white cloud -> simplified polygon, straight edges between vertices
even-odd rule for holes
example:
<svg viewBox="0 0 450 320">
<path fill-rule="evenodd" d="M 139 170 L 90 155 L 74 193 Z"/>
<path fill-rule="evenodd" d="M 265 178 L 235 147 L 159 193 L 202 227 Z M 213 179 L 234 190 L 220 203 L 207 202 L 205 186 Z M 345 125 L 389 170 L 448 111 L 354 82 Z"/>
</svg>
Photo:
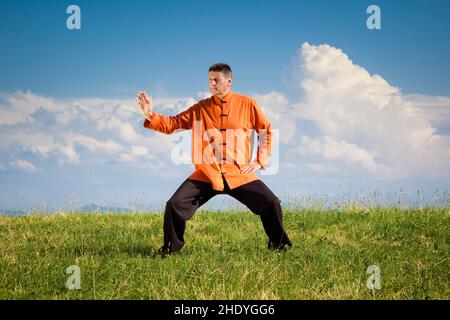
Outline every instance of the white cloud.
<svg viewBox="0 0 450 320">
<path fill-rule="evenodd" d="M 86 135 L 80 134 L 69 133 L 64 135 L 66 140 L 67 141 L 76 144 L 78 144 L 89 150 L 93 152 L 100 151 L 112 154 L 118 153 L 122 151 L 123 147 L 114 141 L 110 139 L 106 140 L 107 141 L 97 139 Z"/>
<path fill-rule="evenodd" d="M 138 134 L 130 123 L 123 122 L 115 116 L 111 117 L 102 119 L 97 122 L 97 128 L 100 130 L 108 130 L 117 133 L 119 137 L 127 142 L 132 143 L 137 142 L 143 138 Z"/>
<path fill-rule="evenodd" d="M 208 91 L 202 91 L 197 93 L 197 98 L 200 100 L 205 99 L 211 97 L 211 93 Z"/>
<path fill-rule="evenodd" d="M 80 156 L 72 146 L 58 146 L 59 153 L 60 152 L 64 157 L 58 159 L 58 163 L 61 165 L 66 164 L 78 164 L 80 161 Z"/>
<path fill-rule="evenodd" d="M 271 92 L 264 94 L 255 94 L 252 96 L 257 102 L 268 119 L 270 120 L 272 128 L 280 130 L 279 136 L 282 143 L 286 144 L 290 142 L 294 135 L 296 130 L 296 125 L 295 120 L 292 116 L 291 111 L 288 107 L 289 103 L 288 99 L 283 95 L 279 93 L 275 92 Z"/>
<path fill-rule="evenodd" d="M 298 100 L 290 102 L 287 96 L 279 92 L 257 93 L 252 95 L 270 120 L 273 128 L 280 130 L 280 141 L 284 146 L 280 149 L 285 163 L 280 164 L 287 170 L 308 170 L 331 173 L 344 169 L 351 173 L 356 169 L 382 179 L 395 179 L 416 176 L 428 178 L 440 177 L 450 174 L 450 136 L 444 133 L 450 129 L 450 98 L 411 94 L 406 95 L 378 75 L 371 75 L 366 69 L 353 63 L 342 50 L 326 45 L 313 46 L 305 43 L 299 49 L 292 68 L 293 75 L 297 82 Z M 170 175 L 167 170 L 178 164 L 190 162 L 190 136 L 188 132 L 166 135 L 143 128 L 143 120 L 136 107 L 134 97 L 127 100 L 95 98 L 61 100 L 21 91 L 13 93 L 0 93 L 0 150 L 3 156 L 0 161 L 9 161 L 5 158 L 22 158 L 31 154 L 49 161 L 53 159 L 62 166 L 86 163 L 100 164 L 117 161 L 124 165 L 129 164 L 160 175 Z M 209 92 L 199 92 L 196 97 L 153 97 L 155 111 L 165 115 L 175 115 L 186 109 L 200 99 L 209 97 Z M 181 149 L 188 152 L 180 153 Z"/>
<path fill-rule="evenodd" d="M 319 138 L 313 139 L 311 137 L 303 135 L 301 140 L 300 145 L 297 149 L 298 153 L 303 154 L 316 155 L 320 155 L 326 159 L 331 160 L 347 160 L 361 165 L 370 172 L 375 174 L 387 169 L 381 167 L 375 162 L 372 154 L 368 151 L 360 147 L 355 144 L 344 141 L 337 141 L 332 138 L 327 136 Z M 317 165 L 310 167 L 314 169 L 321 168 L 324 166 L 316 164 Z"/>
<path fill-rule="evenodd" d="M 139 156 L 147 155 L 148 154 L 148 150 L 142 146 L 134 145 L 131 147 L 131 151 L 134 155 Z"/>
<path fill-rule="evenodd" d="M 154 159 L 153 155 L 149 153 L 148 149 L 142 146 L 138 145 L 133 145 L 129 148 L 128 152 L 124 152 L 120 154 L 120 160 L 124 162 L 133 162 L 140 158 L 145 160 L 149 160 Z"/>
<path fill-rule="evenodd" d="M 69 145 L 62 139 L 63 135 L 53 137 L 51 133 L 37 132 L 30 132 L 30 129 L 26 128 L 24 129 L 18 128 L 16 131 L 5 133 L 0 132 L 0 149 L 3 152 L 8 153 L 24 151 L 25 152 L 29 151 L 34 154 L 40 155 L 44 158 L 49 158 L 54 155 L 60 165 L 66 164 L 75 164 L 79 163 L 79 156 L 73 146 Z M 14 151 L 17 145 L 21 149 L 18 151 Z M 61 143 L 55 141 L 59 138 L 61 138 Z"/>
<path fill-rule="evenodd" d="M 450 128 L 450 97 L 438 96 L 430 96 L 415 94 L 405 95 L 404 98 L 405 100 L 411 107 L 406 110 L 412 113 L 416 116 L 423 118 L 429 121 L 431 125 L 436 126 L 440 126 Z"/>
<path fill-rule="evenodd" d="M 147 168 L 161 168 L 161 164 L 156 164 L 157 159 L 172 166 L 170 155 L 181 134 L 167 135 L 143 128 L 143 119 L 138 111 L 134 99 L 126 100 L 96 98 L 61 100 L 40 96 L 29 91 L 25 92 L 18 91 L 13 93 L 0 93 L 0 150 L 3 156 L 10 155 L 19 158 L 27 153 L 43 158 L 49 161 L 54 160 L 61 166 L 87 163 L 98 165 L 115 162 L 146 163 Z M 177 114 L 196 102 L 193 98 L 174 98 L 154 98 L 154 110 L 166 115 Z M 168 174 L 156 171 L 161 175 Z"/>
<path fill-rule="evenodd" d="M 58 102 L 54 99 L 33 94 L 31 91 L 22 92 L 21 90 L 12 94 L 4 93 L 0 93 L 0 125 L 12 125 L 26 122 L 27 118 L 40 107 L 45 106 L 46 109 L 52 112 L 60 111 L 64 109 L 63 103 Z"/>
<path fill-rule="evenodd" d="M 10 162 L 10 165 L 17 168 L 27 172 L 32 172 L 30 173 L 38 172 L 42 171 L 42 170 L 36 167 L 36 166 L 29 162 L 25 160 L 15 160 Z"/>
<path fill-rule="evenodd" d="M 404 178 L 408 176 L 437 177 L 450 173 L 448 161 L 450 154 L 450 146 L 447 138 L 438 134 L 430 121 L 433 117 L 420 115 L 417 111 L 421 104 L 417 96 L 406 96 L 378 75 L 372 75 L 363 68 L 353 63 L 342 50 L 326 45 L 313 46 L 306 43 L 299 49 L 294 68 L 303 100 L 291 105 L 293 112 L 297 118 L 311 121 L 320 130 L 320 135 L 314 138 L 304 137 L 296 148 L 303 154 L 319 154 L 324 158 L 356 163 L 375 176 L 386 178 Z M 441 97 L 435 105 L 440 105 L 442 114 L 447 114 L 449 110 L 445 106 L 449 99 Z M 420 101 L 428 103 L 434 99 L 426 96 Z"/>
</svg>

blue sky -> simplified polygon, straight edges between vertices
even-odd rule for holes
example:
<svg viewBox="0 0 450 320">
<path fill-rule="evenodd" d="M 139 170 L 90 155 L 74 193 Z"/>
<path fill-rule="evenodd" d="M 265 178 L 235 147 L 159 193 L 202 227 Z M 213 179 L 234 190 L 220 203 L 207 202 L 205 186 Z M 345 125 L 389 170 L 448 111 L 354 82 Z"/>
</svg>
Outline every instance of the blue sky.
<svg viewBox="0 0 450 320">
<path fill-rule="evenodd" d="M 0 114 L 5 120 L 0 123 L 0 134 L 3 140 L 0 151 L 0 208 L 25 207 L 39 203 L 67 203 L 70 197 L 86 202 L 127 204 L 134 201 L 165 201 L 192 170 L 191 165 L 175 166 L 164 153 L 158 153 L 151 149 L 164 141 L 177 145 L 177 137 L 167 138 L 145 130 L 137 113 L 131 113 L 133 97 L 138 90 L 145 89 L 160 101 L 154 108 L 169 115 L 181 111 L 207 91 L 207 67 L 218 61 L 228 62 L 233 68 L 235 91 L 256 97 L 276 124 L 294 119 L 280 134 L 283 165 L 277 175 L 262 177 L 277 194 L 337 194 L 347 189 L 338 186 L 350 184 L 353 190 L 397 190 L 404 187 L 412 196 L 419 187 L 430 195 L 435 188 L 449 190 L 449 166 L 445 164 L 448 154 L 450 78 L 450 1 L 229 1 L 219 4 L 208 1 L 0 1 L 0 38 L 2 50 L 0 61 Z M 356 73 L 358 65 L 371 75 L 378 75 L 387 82 L 383 85 L 363 74 L 352 82 L 364 83 L 363 89 L 346 84 L 344 93 L 356 90 L 375 92 L 369 104 L 373 109 L 362 112 L 360 102 L 368 97 L 345 96 L 334 110 L 334 87 L 327 87 L 326 96 L 304 89 L 303 85 L 312 81 L 319 87 L 331 80 L 345 81 L 338 75 Z M 386 125 L 393 136 L 389 139 L 380 134 L 376 125 L 366 124 L 369 134 L 354 124 L 356 119 L 370 115 Z M 366 29 L 366 7 L 376 3 L 381 9 L 381 30 Z M 76 3 L 81 9 L 81 30 L 68 30 L 66 7 Z M 324 73 L 307 55 L 318 55 L 325 61 L 343 64 L 335 73 Z M 318 115 L 337 111 L 349 115 L 335 120 L 349 125 L 336 128 Z M 385 95 L 393 97 L 386 112 L 375 112 L 386 105 L 381 98 Z M 293 65 L 310 67 L 307 72 L 295 73 Z M 108 148 L 97 146 L 90 138 L 101 142 L 110 141 Z M 116 118 L 91 115 L 112 111 Z M 342 149 L 355 155 L 345 158 Z M 332 148 L 339 148 L 339 153 L 329 153 Z M 281 121 L 277 122 L 277 113 L 282 113 Z M 138 139 L 150 139 L 140 144 Z M 398 127 L 389 122 L 394 119 Z M 344 55 L 352 62 L 347 64 Z"/>
<path fill-rule="evenodd" d="M 372 1 L 229 1 L 221 7 L 206 1 L 98 1 L 2 1 L 0 28 L 3 54 L 0 62 L 3 75 L 0 84 L 1 90 L 29 89 L 43 94 L 61 97 L 74 96 L 107 96 L 124 97 L 142 87 L 159 86 L 174 94 L 188 95 L 198 90 L 206 90 L 205 70 L 209 64 L 219 60 L 228 61 L 236 73 L 236 86 L 247 92 L 255 91 L 284 90 L 280 78 L 287 63 L 302 42 L 325 43 L 345 49 L 355 62 L 366 67 L 369 71 L 381 74 L 390 82 L 408 92 L 444 95 L 449 93 L 450 66 L 445 62 L 450 55 L 448 13 L 450 9 L 450 1 L 377 1 L 382 10 L 382 29 L 376 32 L 365 29 L 366 9 Z M 71 3 L 79 4 L 82 14 L 82 31 L 70 31 L 65 28 L 66 8 Z"/>
</svg>

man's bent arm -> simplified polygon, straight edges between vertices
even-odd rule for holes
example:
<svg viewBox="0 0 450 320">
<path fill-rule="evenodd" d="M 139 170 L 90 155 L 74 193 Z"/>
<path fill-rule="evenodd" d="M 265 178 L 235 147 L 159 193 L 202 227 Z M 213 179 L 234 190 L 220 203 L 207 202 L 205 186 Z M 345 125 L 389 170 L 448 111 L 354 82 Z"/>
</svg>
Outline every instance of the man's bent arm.
<svg viewBox="0 0 450 320">
<path fill-rule="evenodd" d="M 253 105 L 252 119 L 253 127 L 256 131 L 258 135 L 257 161 L 261 165 L 262 169 L 266 169 L 268 167 L 271 153 L 272 142 L 272 136 L 271 125 L 269 121 L 255 101 Z"/>
</svg>

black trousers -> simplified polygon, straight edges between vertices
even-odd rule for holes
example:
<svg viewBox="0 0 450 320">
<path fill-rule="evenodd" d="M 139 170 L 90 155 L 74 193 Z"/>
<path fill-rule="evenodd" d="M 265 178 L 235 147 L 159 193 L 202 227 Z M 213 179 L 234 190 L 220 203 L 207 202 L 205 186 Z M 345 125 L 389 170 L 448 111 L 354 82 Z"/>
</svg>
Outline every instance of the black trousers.
<svg viewBox="0 0 450 320">
<path fill-rule="evenodd" d="M 273 249 L 282 248 L 286 245 L 293 246 L 284 229 L 282 219 L 282 210 L 280 201 L 266 185 L 259 179 L 230 190 L 224 178 L 224 191 L 219 191 L 213 190 L 211 183 L 187 179 L 181 185 L 166 204 L 164 219 L 164 245 L 162 249 L 171 252 L 178 252 L 184 245 L 184 236 L 186 221 L 190 219 L 198 208 L 216 195 L 221 194 L 227 194 L 233 197 L 245 205 L 254 213 L 260 216 L 265 232 L 269 238 L 268 247 Z"/>
</svg>

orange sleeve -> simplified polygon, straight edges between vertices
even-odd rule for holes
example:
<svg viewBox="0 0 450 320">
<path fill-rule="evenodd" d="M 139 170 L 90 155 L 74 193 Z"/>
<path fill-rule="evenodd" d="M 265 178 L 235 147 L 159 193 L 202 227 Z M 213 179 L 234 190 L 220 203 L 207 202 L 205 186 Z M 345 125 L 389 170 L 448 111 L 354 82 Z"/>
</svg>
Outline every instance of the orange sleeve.
<svg viewBox="0 0 450 320">
<path fill-rule="evenodd" d="M 144 123 L 144 127 L 166 134 L 170 134 L 177 130 L 181 130 L 183 129 L 188 130 L 192 128 L 194 113 L 196 111 L 198 104 L 192 106 L 186 110 L 175 116 L 166 116 L 153 112 L 151 120 L 145 119 Z"/>
<path fill-rule="evenodd" d="M 267 169 L 270 158 L 272 143 L 272 136 L 271 125 L 269 121 L 264 114 L 258 105 L 255 100 L 252 99 L 252 103 L 253 111 L 251 114 L 251 119 L 254 129 L 258 135 L 257 161 L 262 167 L 262 169 Z"/>
</svg>

